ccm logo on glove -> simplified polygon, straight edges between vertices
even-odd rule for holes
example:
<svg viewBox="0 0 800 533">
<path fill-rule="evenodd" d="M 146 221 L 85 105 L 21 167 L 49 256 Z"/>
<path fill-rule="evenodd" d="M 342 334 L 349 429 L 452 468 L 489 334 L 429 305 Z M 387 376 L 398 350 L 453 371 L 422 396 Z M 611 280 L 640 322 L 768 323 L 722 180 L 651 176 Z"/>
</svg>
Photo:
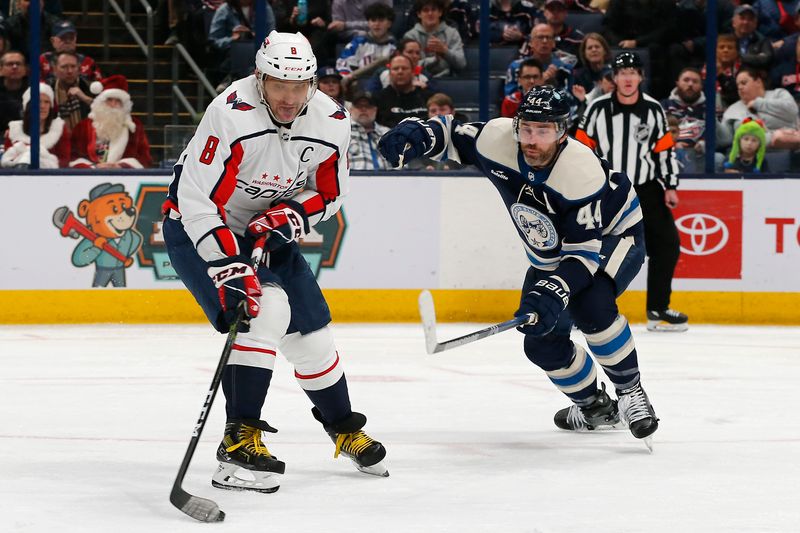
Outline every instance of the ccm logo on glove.
<svg viewBox="0 0 800 533">
<path fill-rule="evenodd" d="M 225 279 L 242 277 L 248 274 L 248 269 L 252 270 L 252 268 L 247 265 L 241 264 L 238 266 L 235 264 L 216 272 L 212 275 L 212 279 L 218 288 Z"/>
</svg>

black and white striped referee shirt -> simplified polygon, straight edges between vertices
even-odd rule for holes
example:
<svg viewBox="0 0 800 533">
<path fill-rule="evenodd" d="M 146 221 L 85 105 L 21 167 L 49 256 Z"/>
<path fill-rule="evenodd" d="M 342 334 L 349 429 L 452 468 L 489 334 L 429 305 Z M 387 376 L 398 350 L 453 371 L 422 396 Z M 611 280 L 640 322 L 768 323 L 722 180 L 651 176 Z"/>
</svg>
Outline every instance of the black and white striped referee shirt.
<svg viewBox="0 0 800 533">
<path fill-rule="evenodd" d="M 665 114 L 659 102 L 642 92 L 637 103 L 630 105 L 620 104 L 616 97 L 615 91 L 593 100 L 582 117 L 575 137 L 609 162 L 613 169 L 625 172 L 636 186 L 655 179 L 660 180 L 666 188 L 673 189 L 678 187 L 678 165 L 673 151 L 674 141 L 669 131 Z"/>
</svg>

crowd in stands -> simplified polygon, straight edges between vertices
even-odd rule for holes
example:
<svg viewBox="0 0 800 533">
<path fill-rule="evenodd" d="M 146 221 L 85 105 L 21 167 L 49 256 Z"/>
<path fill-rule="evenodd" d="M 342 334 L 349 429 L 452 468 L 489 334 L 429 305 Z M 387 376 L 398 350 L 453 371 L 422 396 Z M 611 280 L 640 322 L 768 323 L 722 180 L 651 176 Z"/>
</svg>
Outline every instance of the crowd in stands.
<svg viewBox="0 0 800 533">
<path fill-rule="evenodd" d="M 252 54 L 256 34 L 276 30 L 304 33 L 311 43 L 319 62 L 319 89 L 350 108 L 353 127 L 352 160 L 356 169 L 386 169 L 374 148 L 379 134 L 408 116 L 426 118 L 450 80 L 475 81 L 478 70 L 465 52 L 477 48 L 480 31 L 478 3 L 458 0 L 268 0 L 263 31 L 256 31 L 255 0 L 158 0 L 164 24 L 163 43 L 184 43 L 221 93 L 233 79 L 247 75 L 252 62 L 235 60 L 238 53 Z M 508 58 L 499 70 L 492 65 L 493 77 L 506 70 L 501 90 L 491 96 L 492 116 L 513 116 L 525 91 L 536 85 L 549 84 L 561 88 L 571 99 L 575 126 L 591 101 L 615 89 L 610 63 L 615 53 L 632 49 L 646 61 L 644 91 L 661 102 L 674 133 L 676 153 L 683 172 L 703 172 L 705 159 L 705 93 L 706 2 L 702 0 L 491 0 L 489 16 L 491 56 Z M 718 171 L 744 168 L 763 173 L 776 154 L 789 161 L 799 152 L 798 105 L 800 98 L 800 0 L 718 0 L 716 60 L 716 162 Z M 74 144 L 83 121 L 97 122 L 96 106 L 110 102 L 129 112 L 130 99 L 100 98 L 104 77 L 93 60 L 81 52 L 74 24 L 63 19 L 59 0 L 43 0 L 41 75 L 50 91 L 42 97 L 50 99 L 48 113 L 61 121 L 42 121 L 42 131 L 60 131 Z M 6 150 L 24 142 L 29 126 L 25 120 L 26 68 L 29 0 L 0 0 L 0 131 L 6 131 Z M 477 93 L 465 102 L 461 90 L 448 104 L 455 113 L 463 108 L 465 121 L 476 118 Z M 48 164 L 59 160 L 59 166 L 75 166 L 77 150 L 72 145 L 67 158 L 56 142 Z M 742 139 L 751 140 L 755 126 L 765 131 L 754 156 L 740 144 Z M 107 140 L 97 143 L 102 163 L 111 155 L 127 161 Z M 124 129 L 130 142 L 139 138 L 142 126 L 132 119 Z M 743 155 L 759 162 L 750 168 L 733 163 Z M 19 155 L 2 164 L 25 160 Z M 148 167 L 149 158 L 137 162 Z"/>
<path fill-rule="evenodd" d="M 104 78 L 94 59 L 79 51 L 77 31 L 72 21 L 61 18 L 62 10 L 59 0 L 39 0 L 41 9 L 41 53 L 38 63 L 40 79 L 39 96 L 40 168 L 145 168 L 153 165 L 144 125 L 132 115 L 132 102 L 126 79 L 117 73 Z M 37 125 L 32 124 L 31 91 L 28 80 L 30 23 L 28 19 L 30 0 L 10 0 L 9 5 L 0 5 L 0 131 L 4 132 L 0 161 L 2 168 L 27 168 L 31 162 L 31 132 Z"/>
</svg>

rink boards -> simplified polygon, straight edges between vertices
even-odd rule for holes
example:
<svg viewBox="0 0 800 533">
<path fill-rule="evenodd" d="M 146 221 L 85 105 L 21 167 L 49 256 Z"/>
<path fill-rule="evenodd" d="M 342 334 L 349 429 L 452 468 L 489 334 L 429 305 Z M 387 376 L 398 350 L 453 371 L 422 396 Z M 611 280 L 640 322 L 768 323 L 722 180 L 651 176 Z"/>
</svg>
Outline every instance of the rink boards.
<svg viewBox="0 0 800 533">
<path fill-rule="evenodd" d="M 506 319 L 515 309 L 528 260 L 499 197 L 488 181 L 478 177 L 384 176 L 351 176 L 350 191 L 342 212 L 319 226 L 306 238 L 302 248 L 329 300 L 336 321 L 417 321 L 416 298 L 420 288 L 433 289 L 440 321 L 494 321 Z M 174 275 L 160 233 L 160 211 L 169 175 L 107 175 L 3 176 L 6 193 L 2 212 L 3 260 L 0 264 L 0 322 L 5 323 L 121 322 L 191 322 L 205 319 L 194 301 Z M 800 179 L 736 180 L 683 180 L 680 190 L 681 203 L 674 213 L 681 237 L 682 253 L 674 284 L 673 305 L 692 316 L 692 322 L 800 324 Z M 100 224 L 121 226 L 123 245 L 141 242 L 130 255 L 130 265 L 110 273 L 105 267 L 114 264 L 113 250 L 102 252 L 89 265 L 73 258 L 73 252 Z M 644 277 L 641 273 L 619 303 L 632 322 L 644 320 Z M 98 271 L 101 279 L 124 279 L 125 288 L 91 288 Z M 136 209 L 135 220 L 114 212 L 113 202 L 127 202 Z"/>
</svg>

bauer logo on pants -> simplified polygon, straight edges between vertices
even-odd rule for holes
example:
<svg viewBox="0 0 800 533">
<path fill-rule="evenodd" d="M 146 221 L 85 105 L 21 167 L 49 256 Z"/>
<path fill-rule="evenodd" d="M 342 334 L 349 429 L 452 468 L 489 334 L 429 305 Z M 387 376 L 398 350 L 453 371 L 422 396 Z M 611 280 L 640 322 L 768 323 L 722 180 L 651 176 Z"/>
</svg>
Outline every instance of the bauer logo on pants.
<svg viewBox="0 0 800 533">
<path fill-rule="evenodd" d="M 680 191 L 680 204 L 672 211 L 680 238 L 681 253 L 675 273 L 675 278 L 714 279 L 742 279 L 742 191 Z"/>
</svg>

